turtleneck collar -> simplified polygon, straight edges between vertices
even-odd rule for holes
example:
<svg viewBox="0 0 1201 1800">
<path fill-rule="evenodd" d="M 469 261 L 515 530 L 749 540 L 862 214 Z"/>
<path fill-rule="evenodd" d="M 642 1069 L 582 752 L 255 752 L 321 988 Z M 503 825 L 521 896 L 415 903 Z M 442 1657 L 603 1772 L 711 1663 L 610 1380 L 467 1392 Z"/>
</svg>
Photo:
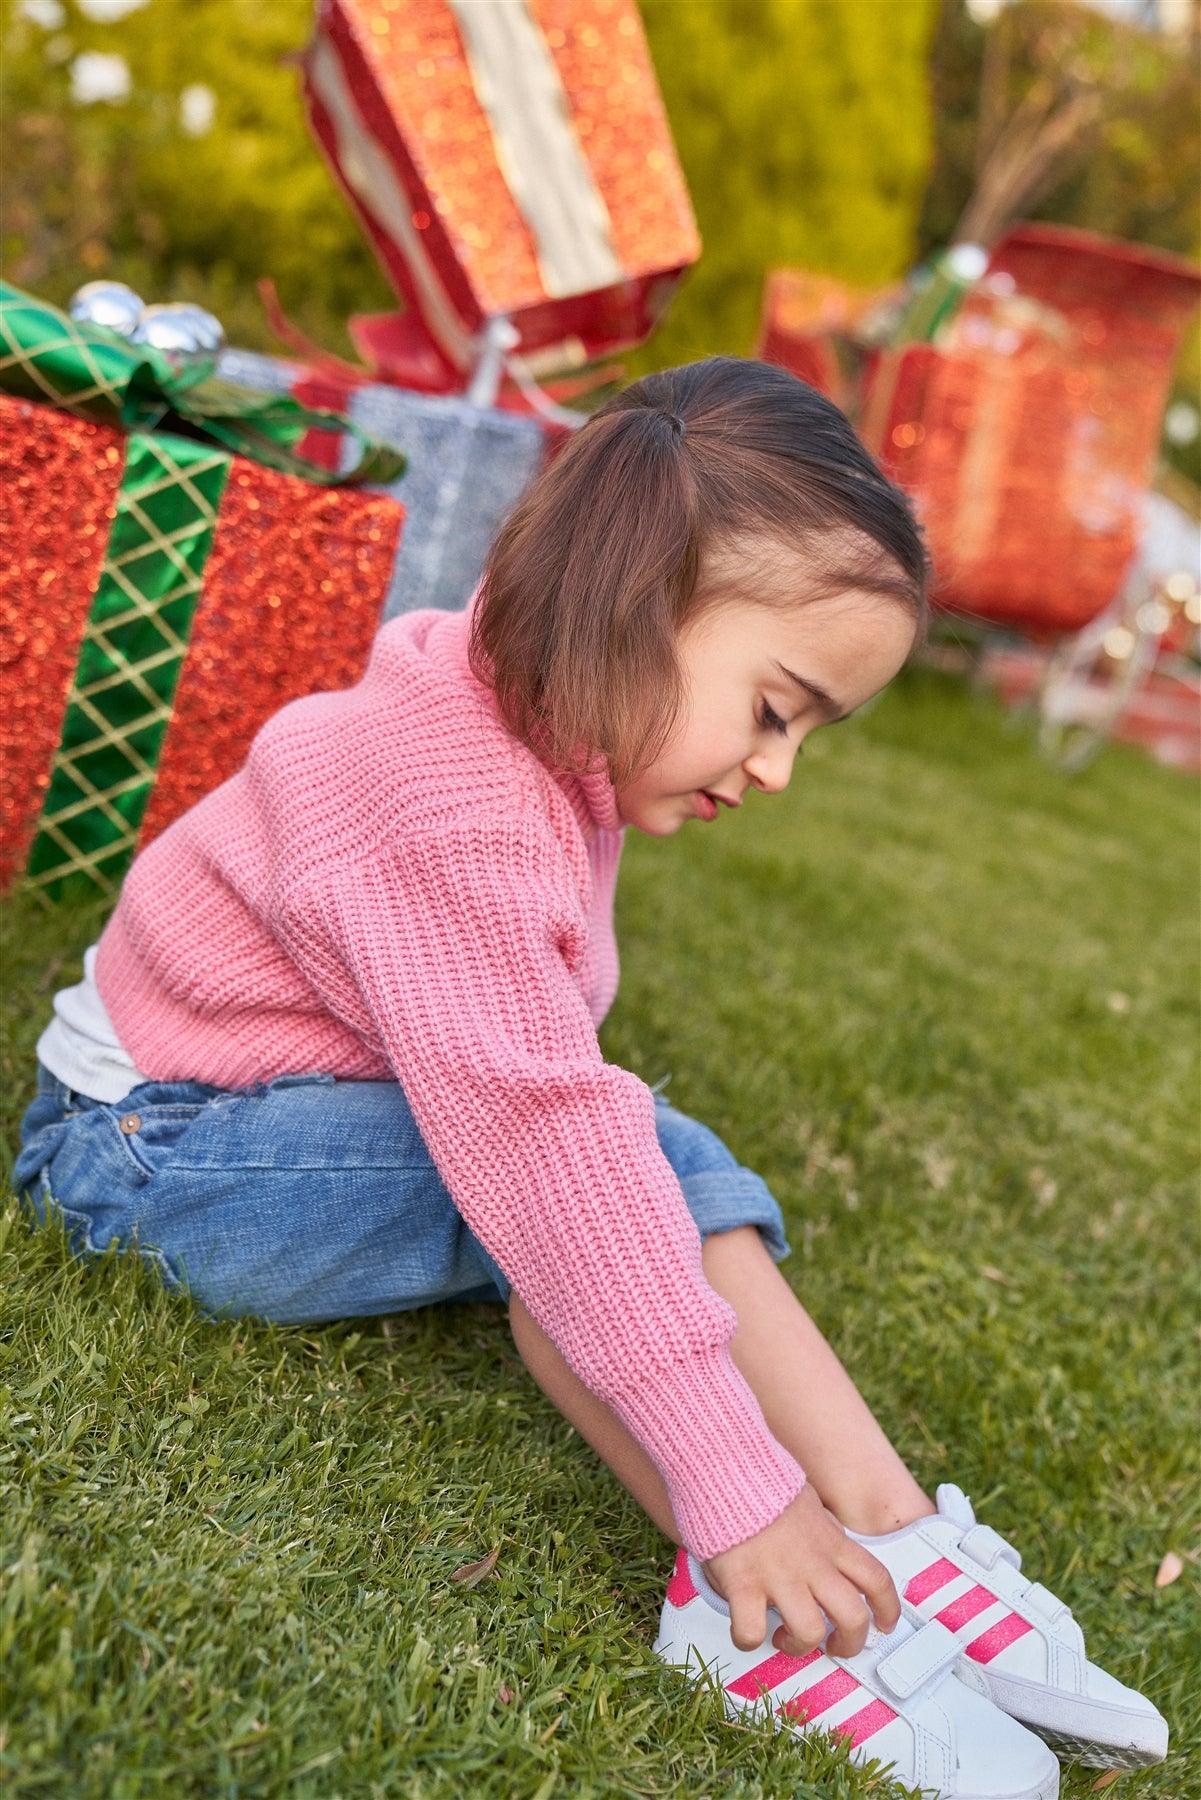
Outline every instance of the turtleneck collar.
<svg viewBox="0 0 1201 1800">
<path fill-rule="evenodd" d="M 587 838 L 596 830 L 621 831 L 625 828 L 618 810 L 617 796 L 604 754 L 597 754 L 579 772 L 547 769 L 568 800 Z M 479 589 L 478 584 L 463 610 L 446 614 L 446 623 L 437 621 L 452 645 L 455 662 L 480 693 L 494 705 L 491 690 L 477 680 L 470 668 L 467 651 L 472 611 Z"/>
<path fill-rule="evenodd" d="M 618 811 L 616 791 L 610 777 L 606 760 L 599 756 L 586 771 L 579 773 L 551 772 L 570 801 L 578 817 L 585 815 L 598 830 L 620 831 L 625 828 Z"/>
</svg>

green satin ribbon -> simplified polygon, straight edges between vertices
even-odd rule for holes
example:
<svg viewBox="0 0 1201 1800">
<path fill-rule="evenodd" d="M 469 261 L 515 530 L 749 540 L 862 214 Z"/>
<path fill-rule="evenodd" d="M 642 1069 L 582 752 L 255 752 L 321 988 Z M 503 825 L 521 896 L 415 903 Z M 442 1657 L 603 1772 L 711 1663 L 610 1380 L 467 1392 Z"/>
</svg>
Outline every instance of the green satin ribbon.
<svg viewBox="0 0 1201 1800">
<path fill-rule="evenodd" d="M 169 722 L 230 465 L 229 453 L 215 446 L 166 434 L 132 433 L 125 444 L 126 458 L 114 519 L 66 705 L 60 741 L 27 870 L 32 886 L 51 898 L 114 891 L 133 856 Z"/>
<path fill-rule="evenodd" d="M 196 435 L 264 465 L 328 488 L 363 483 L 387 485 L 407 469 L 406 455 L 378 444 L 343 414 L 306 408 L 290 397 L 256 394 L 178 363 L 150 346 L 133 346 L 117 335 L 77 321 L 6 282 L 0 281 L 0 389 L 24 398 L 45 401 L 96 421 L 130 430 L 169 429 L 186 437 Z M 351 471 L 335 473 L 297 455 L 294 446 L 313 428 L 348 433 L 360 446 L 361 458 Z"/>
</svg>

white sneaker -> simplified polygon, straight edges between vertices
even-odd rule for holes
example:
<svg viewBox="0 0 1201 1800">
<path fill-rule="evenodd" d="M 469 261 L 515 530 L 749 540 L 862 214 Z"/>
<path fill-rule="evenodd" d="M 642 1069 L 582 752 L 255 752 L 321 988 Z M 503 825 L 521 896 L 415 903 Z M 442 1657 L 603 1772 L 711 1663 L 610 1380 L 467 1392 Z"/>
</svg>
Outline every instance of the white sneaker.
<svg viewBox="0 0 1201 1800">
<path fill-rule="evenodd" d="M 802 1735 L 825 1730 L 850 1742 L 850 1760 L 858 1765 L 877 1758 L 899 1780 L 944 1800 L 1054 1800 L 1059 1791 L 1059 1767 L 1044 1743 L 953 1677 L 959 1650 L 954 1634 L 935 1622 L 917 1628 L 904 1617 L 890 1635 L 871 1629 L 864 1650 L 851 1659 L 832 1656 L 819 1648 L 799 1658 L 776 1649 L 771 1638 L 782 1622 L 778 1610 L 768 1607 L 768 1635 L 755 1651 L 740 1651 L 731 1637 L 729 1606 L 708 1582 L 699 1563 L 680 1546 L 664 1603 L 654 1653 L 696 1681 L 709 1669 L 720 1682 L 728 1718 L 765 1704 L 775 1726 Z"/>
<path fill-rule="evenodd" d="M 1162 1761 L 1168 1746 L 1168 1724 L 1150 1702 L 1086 1660 L 1083 1635 L 1067 1606 L 1040 1584 L 1022 1577 L 1020 1553 L 988 1526 L 977 1523 L 970 1501 L 956 1485 L 943 1483 L 936 1491 L 937 1513 L 887 1536 L 871 1537 L 849 1532 L 889 1569 L 912 1622 L 937 1621 L 953 1633 L 961 1653 L 955 1670 L 961 1681 L 1038 1734 L 1057 1751 L 1092 1767 L 1132 1769 Z"/>
</svg>

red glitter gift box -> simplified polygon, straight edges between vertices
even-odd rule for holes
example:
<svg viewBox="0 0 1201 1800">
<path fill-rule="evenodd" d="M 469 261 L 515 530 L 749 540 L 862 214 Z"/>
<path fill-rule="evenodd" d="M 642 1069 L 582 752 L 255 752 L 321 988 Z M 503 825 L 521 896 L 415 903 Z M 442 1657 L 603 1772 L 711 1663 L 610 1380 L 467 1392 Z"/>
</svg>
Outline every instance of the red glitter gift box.
<svg viewBox="0 0 1201 1800">
<path fill-rule="evenodd" d="M 318 487 L 295 475 L 277 473 L 213 445 L 157 432 L 122 432 L 31 401 L 0 395 L 0 525 L 7 551 L 0 611 L 5 704 L 0 732 L 0 888 L 22 873 L 46 896 L 114 891 L 135 851 L 239 767 L 260 724 L 288 701 L 310 692 L 350 685 L 365 667 L 394 561 L 404 511 L 394 499 L 361 491 Z"/>
<path fill-rule="evenodd" d="M 321 0 L 314 38 L 305 54 L 304 87 L 311 126 L 409 312 L 396 317 L 391 372 L 416 388 L 462 387 L 478 362 L 488 326 L 505 318 L 519 335 L 513 354 L 533 377 L 573 367 L 645 340 L 683 274 L 700 254 L 700 242 L 635 0 L 512 0 L 482 6 L 477 0 Z"/>
</svg>

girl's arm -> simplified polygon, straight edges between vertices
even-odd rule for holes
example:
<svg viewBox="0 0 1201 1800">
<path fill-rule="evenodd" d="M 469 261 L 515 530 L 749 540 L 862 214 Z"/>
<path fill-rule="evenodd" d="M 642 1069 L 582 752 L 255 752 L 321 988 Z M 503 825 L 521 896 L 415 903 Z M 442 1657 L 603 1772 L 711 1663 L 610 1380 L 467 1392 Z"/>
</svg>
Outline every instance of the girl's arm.
<svg viewBox="0 0 1201 1800">
<path fill-rule="evenodd" d="M 404 838 L 352 866 L 327 871 L 289 906 L 294 955 L 328 1006 L 383 1053 L 405 1091 L 418 1128 L 459 1211 L 581 1381 L 610 1405 L 660 1469 L 685 1543 L 705 1560 L 755 1534 L 781 1513 L 805 1484 L 802 1468 L 770 1432 L 754 1394 L 728 1353 L 737 1315 L 703 1278 L 700 1235 L 657 1137 L 653 1094 L 634 1073 L 604 1061 L 583 994 L 571 973 L 585 953 L 588 928 L 565 854 L 537 825 L 519 817 L 502 826 L 489 814 Z"/>
</svg>

